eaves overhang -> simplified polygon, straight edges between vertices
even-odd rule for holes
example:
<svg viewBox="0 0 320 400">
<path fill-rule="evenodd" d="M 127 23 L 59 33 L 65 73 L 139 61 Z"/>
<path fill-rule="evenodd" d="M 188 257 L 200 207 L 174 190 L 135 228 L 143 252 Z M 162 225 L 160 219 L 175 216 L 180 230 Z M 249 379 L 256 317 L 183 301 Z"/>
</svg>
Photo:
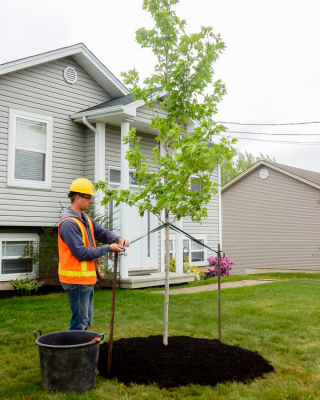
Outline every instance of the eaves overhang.
<svg viewBox="0 0 320 400">
<path fill-rule="evenodd" d="M 240 174 L 238 175 L 223 186 L 222 185 L 221 191 L 223 192 L 240 181 L 247 175 L 258 168 L 262 165 L 266 166 L 272 169 L 282 173 L 295 179 L 302 182 L 307 184 L 320 190 L 320 185 L 317 184 L 299 176 L 274 165 L 263 160 L 257 162 Z"/>
<path fill-rule="evenodd" d="M 70 56 L 102 87 L 114 98 L 120 97 L 129 94 L 128 89 L 103 65 L 83 43 L 70 46 L 25 58 L 10 62 L 0 65 L 0 75 L 7 74 L 16 71 L 32 67 L 34 66 Z"/>
<path fill-rule="evenodd" d="M 71 115 L 71 119 L 75 122 L 82 123 L 83 117 L 86 117 L 89 121 L 93 123 L 102 121 L 106 120 L 110 117 L 118 116 L 121 117 L 135 117 L 137 108 L 142 106 L 145 103 L 141 100 L 139 100 L 128 104 L 124 106 L 120 105 L 112 107 L 107 107 L 105 108 L 86 111 L 79 112 Z"/>
</svg>

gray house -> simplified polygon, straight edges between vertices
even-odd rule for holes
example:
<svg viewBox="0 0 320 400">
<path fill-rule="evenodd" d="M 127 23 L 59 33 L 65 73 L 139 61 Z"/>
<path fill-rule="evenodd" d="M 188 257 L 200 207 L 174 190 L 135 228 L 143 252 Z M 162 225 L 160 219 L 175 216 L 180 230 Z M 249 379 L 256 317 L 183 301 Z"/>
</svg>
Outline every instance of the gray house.
<svg viewBox="0 0 320 400">
<path fill-rule="evenodd" d="M 232 273 L 294 272 L 320 272 L 320 173 L 305 170 L 275 163 L 259 161 L 222 187 L 222 229 L 223 233 L 222 248 L 234 262 Z"/>
<path fill-rule="evenodd" d="M 110 187 L 139 190 L 128 164 L 124 157 L 127 148 L 121 140 L 133 125 L 141 137 L 141 147 L 148 160 L 155 144 L 153 131 L 149 128 L 151 112 L 142 101 L 135 101 L 127 89 L 82 43 L 72 46 L 0 65 L 0 196 L 1 200 L 0 215 L 0 288 L 8 288 L 10 280 L 20 277 L 31 268 L 28 261 L 20 258 L 25 244 L 38 241 L 42 228 L 56 226 L 59 220 L 59 210 L 69 205 L 67 194 L 71 182 L 78 177 L 85 177 L 94 182 L 104 179 Z M 127 279 L 130 273 L 140 271 L 160 272 L 164 270 L 164 242 L 162 234 L 154 234 L 128 248 L 128 256 L 121 262 L 120 273 L 122 279 Z M 210 246 L 217 247 L 219 232 L 219 197 L 215 196 L 208 205 L 209 217 L 200 225 L 185 219 L 179 226 Z M 131 240 L 142 235 L 160 223 L 152 214 L 141 218 L 135 208 L 121 206 L 118 219 L 121 235 Z M 182 248 L 187 252 L 193 264 L 203 266 L 207 264 L 207 257 L 211 255 L 204 247 L 195 245 L 180 235 L 173 234 L 170 238 L 171 253 L 177 257 L 177 272 L 182 272 Z M 98 193 L 96 208 L 101 214 L 115 212 L 112 202 L 107 208 L 101 206 L 102 193 Z M 191 120 L 184 128 L 191 133 L 195 125 Z M 219 180 L 217 167 L 213 180 Z"/>
</svg>

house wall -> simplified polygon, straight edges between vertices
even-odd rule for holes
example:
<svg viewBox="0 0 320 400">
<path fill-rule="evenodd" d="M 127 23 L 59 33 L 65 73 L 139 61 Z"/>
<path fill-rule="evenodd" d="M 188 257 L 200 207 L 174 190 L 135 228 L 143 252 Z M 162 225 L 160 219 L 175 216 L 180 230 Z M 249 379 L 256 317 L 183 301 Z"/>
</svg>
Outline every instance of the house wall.
<svg viewBox="0 0 320 400">
<path fill-rule="evenodd" d="M 105 142 L 106 162 L 106 181 L 108 185 L 109 173 L 109 166 L 121 168 L 121 131 L 120 127 L 106 125 L 106 138 Z M 140 145 L 140 149 L 143 156 L 145 156 L 148 163 L 152 164 L 151 161 L 152 150 L 157 144 L 154 139 L 154 136 L 152 135 L 140 132 L 136 132 L 141 138 Z M 160 239 L 160 235 L 158 235 L 158 249 L 160 249 Z M 159 266 L 160 264 L 160 250 L 159 251 Z"/>
<path fill-rule="evenodd" d="M 64 206 L 68 205 L 69 201 L 66 196 L 70 184 L 75 178 L 85 175 L 85 148 L 86 142 L 85 127 L 71 121 L 70 115 L 76 112 L 103 102 L 111 98 L 72 58 L 69 57 L 0 76 L 0 221 L 0 226 L 14 225 L 19 226 L 52 226 L 58 222 L 60 205 L 59 201 Z M 8 116 L 10 107 L 21 110 L 28 111 L 53 117 L 53 139 L 52 186 L 51 191 L 8 187 L 6 183 L 7 175 Z M 78 80 L 73 86 L 64 81 L 63 72 L 66 66 L 72 66 L 77 70 Z"/>
<path fill-rule="evenodd" d="M 136 121 L 150 125 L 150 119 L 153 117 L 157 116 L 165 118 L 167 114 L 164 110 L 161 109 L 161 106 L 156 104 L 153 111 L 152 109 L 149 109 L 147 105 L 144 105 L 138 108 L 137 109 L 136 114 L 136 118 L 135 116 Z"/>
<path fill-rule="evenodd" d="M 207 206 L 208 212 L 208 217 L 201 224 L 192 222 L 190 218 L 185 218 L 183 224 L 183 229 L 187 232 L 201 239 L 205 234 L 207 241 L 207 246 L 217 249 L 218 242 L 219 222 L 219 208 L 218 195 L 213 195 Z M 108 180 L 109 166 L 120 167 L 121 160 L 120 156 L 121 136 L 121 131 L 119 127 L 108 125 L 106 127 L 106 180 Z M 147 162 L 151 164 L 151 160 L 152 150 L 157 144 L 154 139 L 154 136 L 139 132 L 137 133 L 141 138 L 140 144 L 141 152 L 146 158 Z M 213 182 L 218 182 L 218 170 L 215 169 L 211 178 Z M 158 238 L 159 260 L 159 266 L 161 263 L 161 255 L 160 251 L 161 237 L 159 233 Z M 215 256 L 215 253 L 208 250 L 207 253 L 207 257 L 211 256 Z M 205 260 L 204 265 L 208 262 Z"/>
<path fill-rule="evenodd" d="M 219 238 L 218 239 L 219 231 L 219 202 L 218 195 L 212 195 L 211 199 L 207 206 L 208 214 L 208 218 L 204 219 L 201 224 L 192 222 L 190 218 L 184 218 L 183 223 L 183 230 L 197 238 L 202 238 L 204 234 L 207 240 L 207 245 L 213 249 L 217 249 Z M 136 119 L 141 122 L 146 123 L 154 116 L 153 111 L 146 105 L 143 106 L 138 108 L 137 111 L 137 115 Z M 218 182 L 218 169 L 216 168 L 212 174 L 211 178 L 213 182 Z M 166 116 L 165 112 L 158 106 L 155 112 L 158 115 L 164 117 Z M 207 257 L 216 255 L 213 251 L 207 250 Z M 164 235 L 162 232 L 162 240 L 164 240 Z M 207 260 L 205 260 L 204 265 L 207 265 Z M 170 236 L 174 237 L 173 232 Z"/>
<path fill-rule="evenodd" d="M 218 194 L 213 194 L 207 206 L 207 211 L 208 217 L 202 220 L 201 224 L 192 222 L 190 218 L 184 218 L 183 223 L 183 230 L 190 234 L 196 238 L 200 238 L 204 235 L 206 235 L 207 241 L 207 245 L 213 249 L 217 251 L 218 250 L 219 234 L 219 201 Z M 218 167 L 213 172 L 211 178 L 211 182 L 218 182 Z M 216 253 L 207 249 L 207 257 L 211 256 L 215 257 Z M 205 260 L 204 265 L 208 264 L 207 260 Z"/>
<path fill-rule="evenodd" d="M 320 270 L 320 206 L 317 202 L 320 197 L 319 190 L 311 186 L 265 166 L 260 166 L 238 182 L 222 191 L 222 222 L 223 250 L 235 263 L 232 273 L 245 273 L 245 268 L 276 269 Z M 262 168 L 268 169 L 269 175 L 267 179 L 261 179 L 259 173 Z"/>
</svg>

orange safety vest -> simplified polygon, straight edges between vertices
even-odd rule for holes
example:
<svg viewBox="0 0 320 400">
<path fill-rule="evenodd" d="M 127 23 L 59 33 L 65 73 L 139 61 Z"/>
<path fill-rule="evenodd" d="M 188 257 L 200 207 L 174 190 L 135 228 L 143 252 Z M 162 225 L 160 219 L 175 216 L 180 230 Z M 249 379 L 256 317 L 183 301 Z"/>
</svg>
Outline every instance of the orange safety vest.
<svg viewBox="0 0 320 400">
<path fill-rule="evenodd" d="M 74 257 L 66 243 L 62 239 L 60 235 L 60 226 L 63 221 L 72 219 L 80 228 L 83 243 L 85 247 L 91 247 L 87 232 L 82 222 L 78 219 L 74 217 L 68 217 L 61 220 L 58 229 L 59 264 L 59 276 L 60 282 L 72 284 L 81 284 L 88 285 L 95 284 L 98 276 L 99 280 L 101 275 L 99 261 L 97 258 L 97 273 L 95 269 L 94 260 L 79 261 L 76 257 Z M 94 246 L 96 248 L 93 225 L 90 217 L 87 215 Z"/>
</svg>

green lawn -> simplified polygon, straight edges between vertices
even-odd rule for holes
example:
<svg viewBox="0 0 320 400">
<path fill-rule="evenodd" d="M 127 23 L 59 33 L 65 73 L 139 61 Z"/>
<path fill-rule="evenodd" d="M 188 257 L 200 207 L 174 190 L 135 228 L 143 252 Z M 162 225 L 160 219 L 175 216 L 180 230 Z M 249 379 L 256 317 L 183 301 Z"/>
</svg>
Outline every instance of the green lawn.
<svg viewBox="0 0 320 400">
<path fill-rule="evenodd" d="M 295 280 L 307 280 L 320 281 L 320 274 L 318 273 L 272 273 L 266 274 L 257 274 L 241 275 L 221 276 L 221 282 L 231 282 L 244 280 L 267 279 Z M 218 282 L 218 278 L 216 277 L 200 281 L 196 281 L 185 284 L 173 285 L 170 286 L 170 289 L 182 288 L 187 287 L 200 286 Z M 164 289 L 164 287 L 158 287 L 156 288 L 149 288 L 145 290 L 150 291 L 155 291 L 159 290 L 159 291 Z"/>
<path fill-rule="evenodd" d="M 69 318 L 69 309 L 67 297 L 65 293 L 0 300 L 0 399 L 163 399 L 167 398 L 180 399 L 198 398 L 203 399 L 320 399 L 320 283 L 310 283 L 282 281 L 256 286 L 223 290 L 222 295 L 222 340 L 226 343 L 256 351 L 271 362 L 275 369 L 275 373 L 267 374 L 264 379 L 258 379 L 248 384 L 233 383 L 221 384 L 214 387 L 191 386 L 169 390 L 159 390 L 155 385 L 125 387 L 115 380 L 109 381 L 101 377 L 97 378 L 96 389 L 81 395 L 50 394 L 42 388 L 38 350 L 34 343 L 33 330 L 42 328 L 43 334 L 68 328 Z M 145 336 L 162 333 L 163 294 L 151 294 L 145 290 L 118 290 L 115 319 L 115 339 L 136 336 Z M 183 295 L 172 295 L 170 299 L 169 318 L 169 335 L 187 335 L 210 338 L 217 338 L 217 291 Z M 108 331 L 111 294 L 111 290 L 100 290 L 95 293 L 95 309 L 93 330 L 99 332 Z"/>
</svg>

